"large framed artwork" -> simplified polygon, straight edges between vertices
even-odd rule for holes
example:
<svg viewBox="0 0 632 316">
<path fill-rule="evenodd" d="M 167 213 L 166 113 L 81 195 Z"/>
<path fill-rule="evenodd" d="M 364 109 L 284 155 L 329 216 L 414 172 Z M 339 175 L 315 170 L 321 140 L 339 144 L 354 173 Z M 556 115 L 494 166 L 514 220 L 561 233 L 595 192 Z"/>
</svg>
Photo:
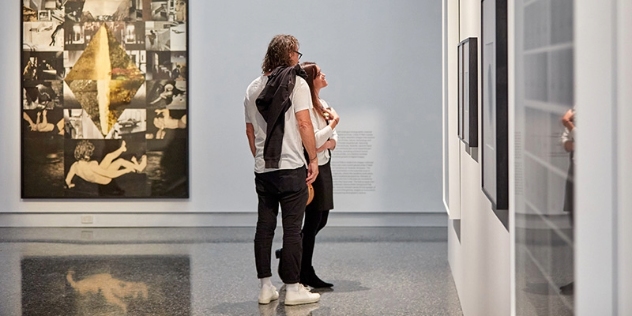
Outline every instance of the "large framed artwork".
<svg viewBox="0 0 632 316">
<path fill-rule="evenodd" d="M 21 198 L 185 198 L 189 197 L 188 132 L 188 27 L 187 0 L 52 0 L 30 1 L 24 0 L 22 8 L 22 49 L 21 156 Z"/>
<path fill-rule="evenodd" d="M 462 41 L 459 45 L 459 86 L 459 122 L 462 126 L 459 126 L 459 137 L 464 143 L 470 147 L 478 147 L 478 69 L 477 38 L 471 37 Z"/>
<path fill-rule="evenodd" d="M 481 40 L 482 62 L 482 159 L 482 189 L 491 202 L 495 213 L 504 226 L 508 227 L 509 184 L 508 179 L 509 168 L 508 147 L 508 87 L 507 22 L 507 0 L 481 0 L 482 36 Z"/>
</svg>

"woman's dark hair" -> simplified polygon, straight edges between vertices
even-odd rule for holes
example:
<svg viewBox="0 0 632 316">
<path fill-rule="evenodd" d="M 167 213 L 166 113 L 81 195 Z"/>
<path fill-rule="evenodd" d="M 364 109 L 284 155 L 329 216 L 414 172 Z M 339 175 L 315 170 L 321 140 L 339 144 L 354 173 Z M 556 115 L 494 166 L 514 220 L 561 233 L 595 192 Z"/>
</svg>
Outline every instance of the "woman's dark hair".
<svg viewBox="0 0 632 316">
<path fill-rule="evenodd" d="M 304 62 L 300 65 L 307 74 L 307 78 L 306 81 L 309 87 L 312 100 L 315 109 L 316 109 L 320 116 L 327 120 L 323 113 L 324 108 L 314 88 L 314 82 L 315 78 L 319 75 L 317 64 L 314 62 Z"/>
<path fill-rule="evenodd" d="M 298 40 L 294 36 L 282 34 L 274 37 L 269 44 L 267 51 L 262 64 L 262 71 L 265 73 L 273 71 L 276 67 L 282 66 L 289 67 L 291 64 L 290 53 L 298 50 L 299 44 Z"/>
</svg>

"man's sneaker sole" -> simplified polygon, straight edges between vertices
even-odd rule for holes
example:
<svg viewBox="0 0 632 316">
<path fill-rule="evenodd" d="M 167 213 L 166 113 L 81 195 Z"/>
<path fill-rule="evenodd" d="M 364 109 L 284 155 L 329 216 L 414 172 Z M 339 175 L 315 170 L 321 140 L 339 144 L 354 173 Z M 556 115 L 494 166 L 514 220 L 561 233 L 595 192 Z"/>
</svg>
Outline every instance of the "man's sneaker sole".
<svg viewBox="0 0 632 316">
<path fill-rule="evenodd" d="M 263 300 L 259 298 L 258 300 L 259 304 L 268 304 L 272 301 L 276 300 L 280 297 L 279 296 L 278 290 L 277 292 L 275 288 L 273 295 L 266 299 L 263 299 Z"/>
<path fill-rule="evenodd" d="M 316 293 L 312 293 L 318 295 L 316 298 L 312 299 L 302 299 L 293 301 L 293 300 L 288 301 L 286 297 L 286 299 L 284 303 L 285 305 L 292 306 L 296 305 L 309 304 L 319 302 L 320 298 L 320 295 Z"/>
</svg>

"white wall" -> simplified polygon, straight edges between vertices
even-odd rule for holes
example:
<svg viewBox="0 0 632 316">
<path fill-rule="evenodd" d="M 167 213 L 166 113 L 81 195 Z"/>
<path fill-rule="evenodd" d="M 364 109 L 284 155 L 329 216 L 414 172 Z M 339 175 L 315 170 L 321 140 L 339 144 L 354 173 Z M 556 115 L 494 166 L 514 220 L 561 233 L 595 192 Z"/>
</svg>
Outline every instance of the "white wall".
<svg viewBox="0 0 632 316">
<path fill-rule="evenodd" d="M 450 215 L 454 209 L 460 209 L 460 219 L 451 219 L 448 224 L 449 238 L 449 261 L 455 281 L 464 315 L 509 315 L 511 303 L 510 288 L 510 237 L 509 233 L 493 212 L 491 204 L 481 190 L 481 181 L 480 150 L 466 147 L 456 136 L 456 126 L 449 131 L 450 183 L 449 201 Z M 459 41 L 469 37 L 478 37 L 480 44 L 481 9 L 481 1 L 457 0 L 443 0 L 447 7 L 448 31 L 444 33 L 444 40 L 448 41 L 447 52 L 449 62 L 456 63 L 456 49 Z M 457 102 L 456 66 L 447 74 L 455 83 L 449 86 L 448 117 L 452 122 L 456 121 Z M 480 82 L 479 84 L 479 123 L 480 117 Z M 455 29 L 458 25 L 458 38 L 454 37 Z M 480 72 L 480 45 L 479 46 L 479 74 Z M 451 183 L 457 183 L 456 188 Z"/>
<path fill-rule="evenodd" d="M 336 195 L 336 218 L 341 213 L 357 214 L 360 219 L 340 222 L 379 225 L 434 225 L 438 214 L 443 213 L 441 198 L 441 121 L 441 3 L 437 1 L 322 1 L 298 5 L 290 0 L 264 2 L 248 0 L 232 1 L 193 1 L 189 3 L 190 23 L 190 84 L 190 162 L 191 198 L 187 200 L 168 200 L 74 201 L 64 200 L 28 201 L 20 199 L 20 108 L 19 48 L 5 49 L 0 52 L 3 63 L 0 116 L 5 138 L 0 144 L 0 152 L 5 153 L 3 171 L 0 176 L 3 189 L 0 193 L 0 212 L 27 213 L 35 216 L 0 215 L 0 226 L 39 225 L 81 226 L 79 213 L 92 213 L 94 225 L 195 225 L 252 223 L 257 200 L 253 188 L 252 162 L 245 137 L 242 99 L 246 87 L 260 72 L 260 65 L 268 43 L 274 34 L 291 33 L 299 39 L 304 59 L 321 63 L 331 85 L 320 94 L 342 115 L 339 131 L 372 130 L 375 137 L 371 154 L 376 191 L 360 195 Z M 0 39 L 5 43 L 19 43 L 20 8 L 18 2 L 6 3 L 0 15 L 4 27 Z M 155 213 L 166 214 L 185 212 L 184 216 L 156 216 Z M 62 213 L 58 216 L 45 216 L 49 212 Z M 342 161 L 334 156 L 332 164 Z"/>
<path fill-rule="evenodd" d="M 575 311 L 577 315 L 632 315 L 632 268 L 632 234 L 629 228 L 632 224 L 632 197 L 632 169 L 629 164 L 632 159 L 632 128 L 629 123 L 632 119 L 631 101 L 632 67 L 629 57 L 632 52 L 632 33 L 626 31 L 632 27 L 629 17 L 632 12 L 632 5 L 627 0 L 609 0 L 605 1 L 575 1 L 575 99 L 581 127 L 577 132 L 577 165 L 582 166 L 576 170 L 575 269 Z M 452 214 L 455 207 L 460 207 L 460 220 L 449 219 L 449 260 L 465 315 L 516 315 L 514 296 L 513 235 L 507 232 L 493 215 L 489 203 L 480 191 L 480 167 L 452 133 L 448 133 L 450 150 L 456 142 L 460 148 L 456 152 L 449 150 L 450 184 L 456 181 L 461 184 L 459 189 L 450 189 L 448 206 Z M 448 49 L 455 50 L 459 39 L 475 35 L 479 28 L 469 28 L 480 23 L 471 21 L 480 18 L 479 1 L 445 0 L 448 31 L 443 33 Z M 458 39 L 453 37 L 454 19 L 460 19 L 460 33 Z M 509 34 L 513 34 L 513 6 L 509 6 Z M 509 43 L 510 70 L 513 66 L 512 49 L 515 44 Z M 510 110 L 514 107 L 512 93 L 513 89 L 510 81 Z M 447 105 L 448 110 L 456 111 L 456 103 Z M 448 113 L 448 119 L 456 119 L 455 113 Z M 452 194 L 458 194 L 460 201 L 457 206 L 452 202 L 459 200 Z M 509 140 L 513 139 L 511 118 Z M 454 87 L 449 93 L 452 97 L 457 93 Z M 510 219 L 510 228 L 514 226 L 513 215 Z M 447 102 L 456 102 L 448 96 Z M 460 15 L 454 7 L 460 7 Z M 448 56 L 454 52 L 443 52 Z"/>
<path fill-rule="evenodd" d="M 632 159 L 631 131 L 629 123 L 632 119 L 630 86 L 632 82 L 632 65 L 628 59 L 632 52 L 629 16 L 632 12 L 632 6 L 626 0 L 608 0 L 604 1 L 578 1 L 576 8 L 577 55 L 575 60 L 577 71 L 577 111 L 582 114 L 578 118 L 582 127 L 578 130 L 577 151 L 577 160 L 583 167 L 577 169 L 577 198 L 576 271 L 578 287 L 576 293 L 577 315 L 632 315 L 632 307 L 630 300 L 632 293 L 632 235 L 629 228 L 632 223 L 631 211 L 632 173 L 630 167 Z"/>
<path fill-rule="evenodd" d="M 617 33 L 617 53 L 618 59 L 617 106 L 618 120 L 617 124 L 618 144 L 619 149 L 617 157 L 619 171 L 618 186 L 619 207 L 617 233 L 618 247 L 617 254 L 618 278 L 619 282 L 617 288 L 618 292 L 617 297 L 618 309 L 621 315 L 625 313 L 632 314 L 632 300 L 628 299 L 632 296 L 632 256 L 632 229 L 628 229 L 632 226 L 632 193 L 632 165 L 628 162 L 632 161 L 632 125 L 628 123 L 632 120 L 632 108 L 628 105 L 632 104 L 632 60 L 628 57 L 632 52 L 632 32 L 626 31 Z M 632 30 L 632 19 L 627 18 L 632 14 L 632 1 L 620 0 L 616 3 L 618 8 L 616 18 L 618 30 Z"/>
</svg>

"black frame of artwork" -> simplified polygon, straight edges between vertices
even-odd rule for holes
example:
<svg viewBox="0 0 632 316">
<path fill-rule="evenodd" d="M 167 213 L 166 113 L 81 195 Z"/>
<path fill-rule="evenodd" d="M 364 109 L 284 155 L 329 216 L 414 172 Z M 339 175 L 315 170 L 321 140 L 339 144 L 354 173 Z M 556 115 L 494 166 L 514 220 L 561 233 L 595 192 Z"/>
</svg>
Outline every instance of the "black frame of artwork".
<svg viewBox="0 0 632 316">
<path fill-rule="evenodd" d="M 458 47 L 459 55 L 459 98 L 459 137 L 464 143 L 470 147 L 478 147 L 478 67 L 477 38 L 471 37 L 460 42 Z"/>
<path fill-rule="evenodd" d="M 63 3 L 52 1 L 21 5 L 21 114 L 21 198 L 26 199 L 129 199 L 189 198 L 189 95 L 189 27 L 188 0 L 124 0 L 115 10 L 99 3 L 107 0 L 91 0 L 89 8 L 84 0 L 68 0 Z"/>
<path fill-rule="evenodd" d="M 491 202 L 497 216 L 508 229 L 509 185 L 508 117 L 508 41 L 507 18 L 507 0 L 481 0 L 481 27 L 482 93 L 482 162 L 482 190 Z M 493 38 L 489 39 L 485 37 L 487 29 L 486 25 L 494 25 Z M 486 9 L 485 1 L 491 1 L 495 4 L 494 10 Z M 484 157 L 489 155 L 494 155 L 493 164 Z M 489 43 L 493 44 L 491 52 L 486 53 Z M 492 138 L 486 138 L 487 134 L 492 134 Z M 486 91 L 491 95 L 486 97 Z"/>
</svg>

